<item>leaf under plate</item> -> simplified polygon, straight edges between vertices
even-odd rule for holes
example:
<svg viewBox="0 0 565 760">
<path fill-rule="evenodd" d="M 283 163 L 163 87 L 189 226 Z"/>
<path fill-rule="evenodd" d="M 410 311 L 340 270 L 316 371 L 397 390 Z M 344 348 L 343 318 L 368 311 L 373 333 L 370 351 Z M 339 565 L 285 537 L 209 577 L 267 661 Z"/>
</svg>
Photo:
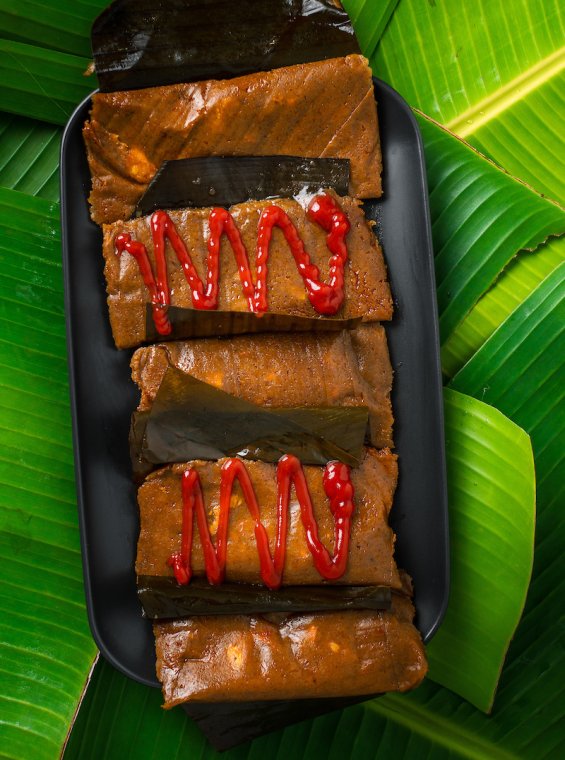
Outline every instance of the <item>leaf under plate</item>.
<svg viewBox="0 0 565 760">
<path fill-rule="evenodd" d="M 59 199 L 59 188 L 58 173 L 61 130 L 57 127 L 21 117 L 0 112 L 0 139 L 2 146 L 2 154 L 0 158 L 0 186 L 55 201 Z"/>
<path fill-rule="evenodd" d="M 76 56 L 8 40 L 0 39 L 0 102 L 5 111 L 61 125 L 65 124 L 74 109 L 96 86 L 96 80 L 83 75 L 89 63 L 87 59 Z"/>
<path fill-rule="evenodd" d="M 565 237 L 556 239 L 552 238 L 534 252 L 523 251 L 513 260 L 495 283 L 481 298 L 463 321 L 442 346 L 442 368 L 445 375 L 449 378 L 456 374 L 495 330 L 550 273 L 565 260 Z"/>
<path fill-rule="evenodd" d="M 0 671 L 0 707 L 3 757 L 26 758 L 33 747 L 33 758 L 52 758 L 58 753 L 79 700 L 96 651 L 86 620 L 75 498 L 74 473 L 67 382 L 59 234 L 58 207 L 47 200 L 0 189 L 0 335 L 0 554 L 2 569 L 0 581 L 0 645 L 2 664 Z"/>
<path fill-rule="evenodd" d="M 444 343 L 511 259 L 523 248 L 535 249 L 550 235 L 559 235 L 565 230 L 565 211 L 501 170 L 470 147 L 423 115 L 418 113 L 418 122 L 423 135 L 429 187 L 441 338 Z"/>
<path fill-rule="evenodd" d="M 565 500 L 565 448 L 563 444 L 563 401 L 565 397 L 565 371 L 563 360 L 565 345 L 565 261 L 549 275 L 491 336 L 481 348 L 456 375 L 451 382 L 451 387 L 474 396 L 498 408 L 526 430 L 531 435 L 536 461 L 538 508 L 537 542 L 555 542 L 555 529 L 563 520 L 562 511 L 557 515 L 556 511 Z"/>
<path fill-rule="evenodd" d="M 400 3 L 385 31 L 371 63 L 376 74 L 397 89 L 409 102 L 492 156 L 504 168 L 558 200 L 565 199 L 564 171 L 565 159 L 562 147 L 562 100 L 565 60 L 563 41 L 564 6 L 557 0 L 507 0 L 503 2 L 464 3 L 459 0 L 413 0 Z"/>
</svg>

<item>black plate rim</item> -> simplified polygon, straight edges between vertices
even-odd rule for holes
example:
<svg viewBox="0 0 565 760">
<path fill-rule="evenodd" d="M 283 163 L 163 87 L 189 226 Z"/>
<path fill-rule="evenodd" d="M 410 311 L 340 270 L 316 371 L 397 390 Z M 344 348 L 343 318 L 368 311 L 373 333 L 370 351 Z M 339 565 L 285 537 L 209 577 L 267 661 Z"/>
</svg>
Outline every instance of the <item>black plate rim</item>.
<svg viewBox="0 0 565 760">
<path fill-rule="evenodd" d="M 74 339 L 74 330 L 70 314 L 72 297 L 69 240 L 69 204 L 67 200 L 65 172 L 69 154 L 69 140 L 84 109 L 98 90 L 93 90 L 74 110 L 65 126 L 61 141 L 59 174 L 61 193 L 62 254 L 69 388 L 77 501 L 85 596 L 88 620 L 94 640 L 104 658 L 118 670 L 134 680 L 148 686 L 160 688 L 159 682 L 139 674 L 120 661 L 114 654 L 102 635 L 94 611 L 89 543 L 85 528 L 85 500 L 81 469 L 82 460 L 79 430 Z M 443 396 L 439 335 L 439 321 L 436 298 L 428 316 L 432 322 L 435 338 L 434 364 L 438 409 L 440 462 L 438 470 L 441 474 L 441 508 L 444 563 L 442 603 L 438 608 L 433 622 L 422 636 L 424 643 L 428 643 L 435 634 L 443 621 L 448 606 L 450 590 L 450 552 Z M 411 124 L 416 138 L 419 163 L 419 183 L 424 202 L 423 207 L 426 232 L 421 249 L 425 253 L 429 280 L 435 295 L 436 287 L 432 235 L 424 151 L 421 133 L 411 108 L 401 95 L 383 80 L 373 77 L 373 83 L 395 101 Z"/>
<path fill-rule="evenodd" d="M 445 419 L 443 399 L 443 374 L 441 364 L 441 352 L 439 318 L 437 298 L 434 298 L 430 316 L 432 320 L 436 344 L 435 357 L 435 373 L 438 380 L 439 401 L 438 409 L 440 428 L 440 441 L 442 484 L 442 511 L 445 522 L 444 539 L 445 571 L 443 603 L 438 610 L 435 621 L 430 627 L 423 639 L 425 645 L 431 640 L 443 622 L 448 606 L 451 587 L 450 564 L 450 541 L 447 478 L 447 470 L 445 436 Z M 434 252 L 425 155 L 422 134 L 412 109 L 405 99 L 390 85 L 376 77 L 372 77 L 374 83 L 387 92 L 389 97 L 393 98 L 403 109 L 408 120 L 411 124 L 415 132 L 421 170 L 419 174 L 421 183 L 422 196 L 425 200 L 424 207 L 426 237 L 423 244 L 425 248 L 429 279 L 435 295 L 437 291 L 434 258 Z"/>
</svg>

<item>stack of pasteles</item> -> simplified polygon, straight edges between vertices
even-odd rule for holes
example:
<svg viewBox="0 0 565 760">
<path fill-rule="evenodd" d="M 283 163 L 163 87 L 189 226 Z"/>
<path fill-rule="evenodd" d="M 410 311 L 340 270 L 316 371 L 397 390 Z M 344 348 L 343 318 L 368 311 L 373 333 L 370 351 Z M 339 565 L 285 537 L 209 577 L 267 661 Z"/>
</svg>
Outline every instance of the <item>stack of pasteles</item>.
<svg viewBox="0 0 565 760">
<path fill-rule="evenodd" d="M 382 322 L 392 318 L 392 300 L 383 255 L 358 199 L 381 195 L 381 153 L 370 68 L 360 55 L 347 56 L 233 78 L 95 95 L 84 134 L 93 182 L 90 198 L 92 219 L 103 226 L 105 270 L 111 326 L 117 348 L 136 347 L 150 340 L 175 338 L 172 312 L 250 314 L 242 330 L 214 327 L 176 341 L 139 348 L 132 359 L 132 377 L 141 390 L 140 412 L 149 414 L 170 369 L 263 408 L 366 408 L 369 419 L 358 466 L 331 461 L 325 467 L 305 464 L 289 454 L 275 464 L 232 456 L 214 460 L 172 461 L 150 473 L 139 488 L 140 531 L 136 568 L 139 579 L 165 581 L 172 587 L 189 589 L 197 580 L 228 589 L 267 587 L 274 598 L 288 589 L 317 587 L 332 590 L 383 587 L 393 600 L 386 609 L 348 609 L 268 612 L 233 615 L 208 613 L 154 622 L 158 672 L 167 708 L 188 701 L 218 701 L 360 695 L 411 689 L 423 679 L 427 668 L 422 642 L 413 622 L 410 582 L 395 566 L 393 533 L 388 523 L 397 481 L 397 461 L 392 449 L 391 369 Z M 274 198 L 239 203 L 228 208 L 179 208 L 130 219 L 145 190 L 164 160 L 204 156 L 273 155 L 349 158 L 351 170 L 350 196 L 339 196 L 330 188 L 321 188 L 313 199 Z M 304 332 L 233 335 L 279 324 L 268 316 L 298 320 Z M 266 219 L 276 219 L 265 234 Z"/>
<path fill-rule="evenodd" d="M 368 434 L 380 449 L 366 447 L 360 465 L 350 470 L 354 506 L 350 519 L 347 560 L 343 575 L 329 579 L 319 574 L 308 543 L 302 503 L 295 482 L 289 486 L 287 509 L 288 519 L 284 540 L 286 550 L 280 590 L 290 586 L 381 586 L 392 590 L 390 609 L 249 615 L 198 615 L 175 621 L 154 621 L 158 659 L 157 668 L 168 708 L 185 700 L 206 701 L 349 695 L 411 689 L 423 678 L 427 667 L 421 640 L 414 626 L 409 584 L 394 562 L 394 535 L 388 523 L 397 481 L 397 459 L 388 447 L 392 442 L 390 395 L 392 375 L 383 327 L 373 324 L 331 335 L 266 335 L 184 341 L 138 349 L 132 360 L 132 375 L 141 390 L 140 410 L 150 411 L 161 382 L 170 367 L 263 406 L 326 404 L 340 406 L 367 405 L 370 423 Z M 226 460 L 181 462 L 161 468 L 149 475 L 138 492 L 141 526 L 136 569 L 144 584 L 175 576 L 174 559 L 186 540 L 186 495 L 182 487 L 187 472 L 197 473 L 206 528 L 202 533 L 195 504 L 191 513 L 190 579 L 207 578 L 205 541 L 218 548 Z M 228 495 L 229 511 L 223 580 L 227 585 L 264 583 L 257 536 L 257 521 L 242 483 L 235 479 Z M 281 491 L 277 465 L 247 460 L 244 465 L 254 493 L 272 557 L 276 550 Z M 337 523 L 324 482 L 324 467 L 302 466 L 319 541 L 331 554 L 335 544 Z M 333 660 L 348 663 L 347 685 L 333 677 Z M 259 689 L 259 672 L 265 678 Z"/>
</svg>

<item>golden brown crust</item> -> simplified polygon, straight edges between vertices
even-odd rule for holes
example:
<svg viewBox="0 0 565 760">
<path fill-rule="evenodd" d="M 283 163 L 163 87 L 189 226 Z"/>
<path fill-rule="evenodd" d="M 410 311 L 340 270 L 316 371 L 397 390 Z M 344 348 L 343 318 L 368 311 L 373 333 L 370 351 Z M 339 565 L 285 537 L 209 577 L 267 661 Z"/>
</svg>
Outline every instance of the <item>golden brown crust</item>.
<svg viewBox="0 0 565 760">
<path fill-rule="evenodd" d="M 404 692 L 417 686 L 425 676 L 427 669 L 425 652 L 418 632 L 412 624 L 413 608 L 409 600 L 397 597 L 390 612 L 353 611 L 290 615 L 197 617 L 154 625 L 157 659 L 157 673 L 162 685 L 166 709 L 187 701 L 238 701 L 363 695 L 394 691 Z"/>
<path fill-rule="evenodd" d="M 220 81 L 208 81 L 94 95 L 90 121 L 86 122 L 84 136 L 93 183 L 90 198 L 92 219 L 100 224 L 129 218 L 152 176 L 164 160 L 211 155 L 293 155 L 343 157 L 351 160 L 351 193 L 356 197 L 365 198 L 381 196 L 381 154 L 371 72 L 365 58 L 359 55 L 297 65 Z"/>
<path fill-rule="evenodd" d="M 355 492 L 355 509 L 352 521 L 348 568 L 337 584 L 369 584 L 389 586 L 400 590 L 402 586 L 393 556 L 394 535 L 387 522 L 392 503 L 397 477 L 396 457 L 387 450 L 379 451 L 367 449 L 362 465 L 350 471 Z M 151 474 L 137 492 L 140 512 L 140 533 L 136 566 L 137 575 L 172 576 L 172 569 L 167 566 L 168 557 L 179 550 L 182 527 L 181 477 L 188 463 L 168 466 Z M 236 483 L 230 507 L 226 572 L 226 581 L 249 583 L 261 583 L 259 560 L 254 535 L 254 524 L 240 489 Z M 283 583 L 287 585 L 318 584 L 324 582 L 315 567 L 306 542 L 298 504 L 293 488 L 291 492 L 289 530 Z M 251 461 L 246 464 L 261 510 L 261 519 L 267 531 L 272 548 L 275 543 L 277 488 L 275 465 Z M 334 539 L 334 522 L 322 484 L 324 468 L 304 466 L 321 541 L 332 551 Z M 223 460 L 216 462 L 197 462 L 189 463 L 199 472 L 212 538 L 216 535 L 219 509 L 220 471 Z M 203 576 L 205 568 L 199 535 L 195 528 L 192 564 L 195 576 Z"/>
</svg>

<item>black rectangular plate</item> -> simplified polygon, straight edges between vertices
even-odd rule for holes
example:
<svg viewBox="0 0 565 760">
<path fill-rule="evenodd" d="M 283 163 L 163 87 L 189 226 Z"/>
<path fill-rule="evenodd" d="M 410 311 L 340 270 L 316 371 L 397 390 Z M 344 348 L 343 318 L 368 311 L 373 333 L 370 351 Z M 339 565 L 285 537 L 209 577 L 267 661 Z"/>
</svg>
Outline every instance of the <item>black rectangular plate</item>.
<svg viewBox="0 0 565 760">
<path fill-rule="evenodd" d="M 128 447 L 129 417 L 137 405 L 139 393 L 130 378 L 129 362 L 132 352 L 115 349 L 109 325 L 103 271 L 102 232 L 90 219 L 87 200 L 91 183 L 81 131 L 90 109 L 90 97 L 75 110 L 64 132 L 61 156 L 61 204 L 67 332 L 76 477 L 87 608 L 93 636 L 104 657 L 125 674 L 145 684 L 156 686 L 154 638 L 149 620 L 143 619 L 136 593 L 134 566 L 139 525 Z M 393 89 L 375 79 L 384 165 L 382 200 L 365 202 L 366 216 L 375 220 L 387 263 L 396 310 L 392 323 L 385 324 L 395 376 L 393 394 L 396 450 L 399 456 L 399 484 L 391 519 L 397 535 L 396 554 L 398 564 L 412 575 L 415 590 L 416 624 L 427 642 L 441 622 L 447 604 L 449 580 L 448 533 L 442 393 L 435 286 L 425 167 L 419 130 L 407 104 Z"/>
</svg>

